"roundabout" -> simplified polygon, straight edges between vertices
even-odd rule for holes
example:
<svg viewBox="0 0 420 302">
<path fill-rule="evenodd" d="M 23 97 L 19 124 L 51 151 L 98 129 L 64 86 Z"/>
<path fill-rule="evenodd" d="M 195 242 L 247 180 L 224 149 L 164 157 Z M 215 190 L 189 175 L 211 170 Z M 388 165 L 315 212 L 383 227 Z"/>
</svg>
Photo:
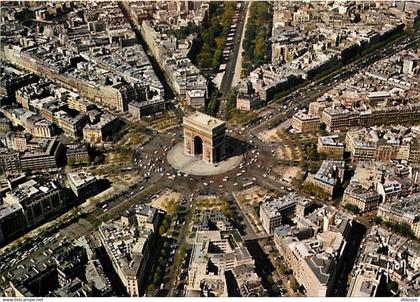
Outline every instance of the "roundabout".
<svg viewBox="0 0 420 302">
<path fill-rule="evenodd" d="M 202 176 L 208 176 L 220 174 L 225 173 L 233 169 L 239 165 L 243 158 L 243 155 L 236 155 L 228 158 L 224 160 L 220 161 L 215 164 L 211 164 L 204 161 L 198 156 L 194 157 L 188 156 L 184 154 L 184 148 L 183 143 L 179 143 L 170 150 L 169 151 L 167 157 L 168 163 L 174 168 L 180 171 L 191 175 Z"/>
</svg>

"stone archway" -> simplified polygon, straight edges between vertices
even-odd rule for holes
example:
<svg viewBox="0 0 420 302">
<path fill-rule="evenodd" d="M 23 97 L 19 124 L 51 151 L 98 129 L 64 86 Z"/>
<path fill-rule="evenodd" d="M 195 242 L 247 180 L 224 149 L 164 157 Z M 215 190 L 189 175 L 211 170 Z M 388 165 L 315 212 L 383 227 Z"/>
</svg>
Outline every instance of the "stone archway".
<svg viewBox="0 0 420 302">
<path fill-rule="evenodd" d="M 194 139 L 194 154 L 197 156 L 202 156 L 203 152 L 203 141 L 200 136 L 195 136 Z"/>
<path fill-rule="evenodd" d="M 199 112 L 194 112 L 188 116 L 184 116 L 183 120 L 184 132 L 184 154 L 194 157 L 200 157 L 202 160 L 212 164 L 219 161 L 224 158 L 225 150 L 225 136 L 226 124 L 225 122 Z"/>
</svg>

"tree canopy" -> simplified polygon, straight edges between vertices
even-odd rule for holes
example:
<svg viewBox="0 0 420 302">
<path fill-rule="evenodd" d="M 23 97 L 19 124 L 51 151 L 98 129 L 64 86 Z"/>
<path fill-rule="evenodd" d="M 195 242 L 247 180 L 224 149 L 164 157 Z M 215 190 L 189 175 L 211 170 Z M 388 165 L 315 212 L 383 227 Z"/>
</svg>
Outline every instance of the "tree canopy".
<svg viewBox="0 0 420 302">
<path fill-rule="evenodd" d="M 207 111 L 206 109 L 207 114 L 211 115 L 212 116 L 216 116 L 216 115 L 218 111 L 219 105 L 218 93 L 217 91 L 213 92 L 213 93 L 207 106 Z"/>
<path fill-rule="evenodd" d="M 208 73 L 216 72 L 222 61 L 222 54 L 235 9 L 235 3 L 231 2 L 210 2 L 209 10 L 207 12 L 202 23 L 201 29 L 199 33 L 198 41 L 199 47 L 197 58 L 195 62 L 198 66 L 205 74 Z"/>
<path fill-rule="evenodd" d="M 272 17 L 271 12 L 271 4 L 267 2 L 252 2 L 250 8 L 250 14 L 246 26 L 245 35 L 243 43 L 244 54 L 243 67 L 247 75 L 248 73 L 259 66 L 271 60 L 271 49 L 269 46 L 270 30 L 270 25 Z"/>
</svg>

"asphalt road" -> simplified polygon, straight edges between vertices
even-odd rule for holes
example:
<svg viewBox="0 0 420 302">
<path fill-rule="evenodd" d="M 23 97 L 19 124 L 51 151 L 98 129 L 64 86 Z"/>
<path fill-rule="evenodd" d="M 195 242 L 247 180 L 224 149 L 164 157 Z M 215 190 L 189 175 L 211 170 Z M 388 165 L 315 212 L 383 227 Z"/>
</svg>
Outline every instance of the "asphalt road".
<svg viewBox="0 0 420 302">
<path fill-rule="evenodd" d="M 239 42 L 239 49 L 236 62 L 235 64 L 235 68 L 232 82 L 231 87 L 235 87 L 241 79 L 242 70 L 243 50 L 243 43 L 245 36 L 245 30 L 247 21 L 249 17 L 250 11 L 250 7 L 248 3 L 247 2 L 247 6 L 243 23 L 244 23 L 241 38 Z"/>
<path fill-rule="evenodd" d="M 249 2 L 243 2 L 239 12 L 237 23 L 237 29 L 233 41 L 233 45 L 234 45 L 233 49 L 226 66 L 226 70 L 222 80 L 222 85 L 221 83 L 220 91 L 222 94 L 222 98 L 226 97 L 229 92 L 231 88 L 238 56 L 239 52 L 242 48 L 241 43 L 242 34 L 244 29 L 245 18 Z M 223 101 L 220 107 L 224 106 L 224 101 Z"/>
</svg>

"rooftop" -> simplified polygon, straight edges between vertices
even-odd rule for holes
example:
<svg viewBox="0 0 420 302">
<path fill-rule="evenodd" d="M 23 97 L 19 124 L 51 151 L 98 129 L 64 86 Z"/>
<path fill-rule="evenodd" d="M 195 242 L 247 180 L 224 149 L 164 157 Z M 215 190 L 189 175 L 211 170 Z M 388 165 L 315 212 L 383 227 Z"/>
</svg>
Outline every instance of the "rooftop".
<svg viewBox="0 0 420 302">
<path fill-rule="evenodd" d="M 205 114 L 197 111 L 184 118 L 184 123 L 186 122 L 190 122 L 204 126 L 204 127 L 213 129 L 226 124 L 225 123 L 225 122 L 221 120 Z"/>
<path fill-rule="evenodd" d="M 96 178 L 92 173 L 88 172 L 81 171 L 81 172 L 72 173 L 68 173 L 68 177 L 70 181 L 75 185 L 73 186 L 79 187 L 88 183 L 93 182 L 97 179 Z"/>
</svg>

